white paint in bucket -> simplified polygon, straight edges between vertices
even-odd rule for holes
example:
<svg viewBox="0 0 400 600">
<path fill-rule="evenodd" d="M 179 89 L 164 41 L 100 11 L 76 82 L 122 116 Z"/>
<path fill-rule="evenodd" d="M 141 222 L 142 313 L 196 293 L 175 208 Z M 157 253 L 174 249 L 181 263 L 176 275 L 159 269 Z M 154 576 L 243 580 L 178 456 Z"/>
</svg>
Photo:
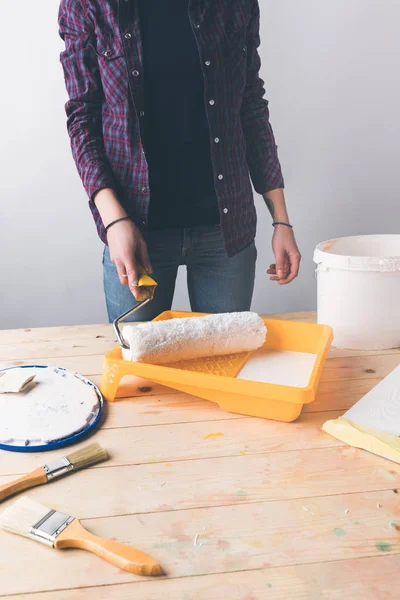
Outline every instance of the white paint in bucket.
<svg viewBox="0 0 400 600">
<path fill-rule="evenodd" d="M 400 235 L 371 235 L 343 238 L 327 241 L 318 245 L 314 254 L 314 261 L 317 265 L 318 295 L 318 322 L 332 326 L 334 333 L 334 345 L 338 348 L 361 350 L 382 350 L 400 347 Z"/>
</svg>

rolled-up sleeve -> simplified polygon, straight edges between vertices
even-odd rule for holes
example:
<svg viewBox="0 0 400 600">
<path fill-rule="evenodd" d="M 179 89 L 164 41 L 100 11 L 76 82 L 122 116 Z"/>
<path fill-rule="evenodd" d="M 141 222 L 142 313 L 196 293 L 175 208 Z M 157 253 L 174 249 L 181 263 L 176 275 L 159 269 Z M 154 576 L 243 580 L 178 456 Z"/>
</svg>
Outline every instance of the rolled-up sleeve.
<svg viewBox="0 0 400 600">
<path fill-rule="evenodd" d="M 263 194 L 274 189 L 283 188 L 284 184 L 281 167 L 279 160 L 274 136 L 269 119 L 269 113 L 268 102 L 265 98 L 264 82 L 260 77 L 261 60 L 258 50 L 260 43 L 260 12 L 258 0 L 253 0 L 252 12 L 250 21 L 247 30 L 247 83 L 241 111 L 241 120 L 247 146 L 247 160 L 251 177 L 254 187 L 258 193 Z"/>
<path fill-rule="evenodd" d="M 97 58 L 95 51 L 95 37 L 81 0 L 61 0 L 59 12 L 59 33 L 65 44 L 65 49 L 61 54 L 61 63 L 63 67 L 66 87 L 69 99 L 66 104 L 67 126 L 71 142 L 72 154 L 85 189 L 91 201 L 99 190 L 109 187 L 116 190 L 116 182 L 105 153 L 102 126 L 102 106 L 103 92 Z"/>
</svg>

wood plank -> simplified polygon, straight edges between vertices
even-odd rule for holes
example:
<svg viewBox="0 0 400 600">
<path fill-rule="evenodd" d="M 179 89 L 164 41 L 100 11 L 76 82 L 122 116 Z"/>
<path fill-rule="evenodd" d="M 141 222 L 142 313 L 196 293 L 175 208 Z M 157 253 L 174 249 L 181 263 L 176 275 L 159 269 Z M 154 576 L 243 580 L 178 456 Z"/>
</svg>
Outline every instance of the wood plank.
<svg viewBox="0 0 400 600">
<path fill-rule="evenodd" d="M 68 369 L 73 372 L 78 372 L 88 377 L 95 375 L 100 375 L 102 371 L 104 359 L 104 354 L 94 354 L 87 356 L 63 356 L 57 357 L 46 355 L 48 356 L 38 356 L 33 359 L 28 358 L 9 360 L 0 360 L 0 369 L 23 365 L 32 364 L 32 360 L 39 361 L 34 363 L 35 364 L 49 365 Z"/>
<path fill-rule="evenodd" d="M 20 361 L 31 364 L 35 361 L 39 360 L 44 361 L 46 357 L 50 357 L 50 364 L 58 363 L 58 361 L 66 357 L 78 357 L 102 356 L 118 344 L 113 336 L 113 339 L 101 338 L 89 340 L 85 339 L 81 340 L 77 339 L 31 343 L 24 343 L 0 344 L 0 362 L 12 361 L 16 363 Z"/>
<path fill-rule="evenodd" d="M 328 359 L 324 368 L 321 381 L 325 382 L 367 379 L 382 379 L 389 375 L 400 363 L 400 354 L 395 354 L 391 355 L 381 355 L 361 357 Z"/>
<path fill-rule="evenodd" d="M 284 566 L 379 556 L 383 553 L 387 555 L 400 555 L 400 535 L 393 525 L 400 516 L 400 496 L 388 491 L 320 497 L 308 501 L 309 512 L 303 511 L 304 499 L 243 505 L 115 517 L 111 518 L 83 520 L 83 524 L 91 531 L 103 537 L 112 538 L 133 545 L 154 556 L 163 566 L 168 577 L 187 577 Z M 3 566 L 1 594 L 8 595 L 132 582 L 139 579 L 103 562 L 99 558 L 79 550 L 57 551 L 12 534 L 1 532 L 0 562 Z M 62 508 L 68 513 L 70 498 L 66 497 Z M 82 510 L 85 502 L 94 502 L 82 496 Z M 21 577 L 21 557 L 23 557 L 23 577 Z"/>
<path fill-rule="evenodd" d="M 95 336 L 91 339 L 77 339 L 42 341 L 27 343 L 20 343 L 16 342 L 0 344 L 0 361 L 25 361 L 43 360 L 43 357 L 51 357 L 52 363 L 62 360 L 66 357 L 72 356 L 83 357 L 95 355 L 103 355 L 117 345 L 114 334 L 102 337 Z M 329 358 L 361 358 L 385 356 L 400 356 L 400 349 L 391 349 L 383 351 L 364 351 L 340 349 L 332 348 L 329 354 Z"/>
<path fill-rule="evenodd" d="M 13 330 L 6 330 L 0 331 L 0 345 L 9 345 L 8 354 L 0 348 L 0 360 L 14 360 L 48 356 L 66 356 L 84 355 L 88 352 L 92 354 L 102 354 L 115 345 L 115 338 L 111 325 L 99 325 L 54 327 L 48 328 Z M 400 349 L 393 349 L 381 351 L 366 351 L 339 349 L 332 348 L 330 356 L 334 358 L 359 357 L 400 354 Z M 262 315 L 266 318 L 270 318 L 308 322 L 316 322 L 316 313 L 305 313 L 295 313 Z M 28 350 L 31 344 L 32 349 Z M 56 351 L 55 355 L 51 352 Z"/>
<path fill-rule="evenodd" d="M 400 364 L 400 354 L 393 354 L 391 355 L 377 355 L 361 357 L 345 358 L 332 358 L 327 360 L 322 377 L 322 382 L 355 379 L 369 379 L 384 378 Z M 55 363 L 55 366 L 62 367 L 74 372 L 79 372 L 88 377 L 101 375 L 104 358 L 103 354 L 98 355 L 82 356 L 65 356 L 55 359 L 52 357 L 38 357 L 34 360 L 39 360 L 41 364 L 50 365 Z M 23 359 L 19 360 L 0 360 L 0 369 L 25 364 L 31 364 L 31 359 Z"/>
<path fill-rule="evenodd" d="M 102 469 L 109 465 L 126 465 L 152 463 L 167 463 L 175 461 L 227 456 L 237 456 L 323 447 L 339 447 L 345 444 L 321 431 L 322 424 L 332 415 L 320 414 L 314 415 L 303 415 L 297 423 L 288 424 L 250 418 L 233 419 L 215 422 L 202 422 L 156 426 L 115 429 L 101 429 L 92 439 L 110 451 L 111 461 L 95 467 Z M 5 475 L 21 474 L 31 470 L 56 457 L 67 454 L 72 450 L 67 449 L 42 453 L 17 453 L 0 451 L 0 474 Z M 74 450 L 88 443 L 87 441 L 75 446 Z"/>
<path fill-rule="evenodd" d="M 103 427 L 107 428 L 142 427 L 140 426 L 185 423 L 191 423 L 199 421 L 219 421 L 237 419 L 241 420 L 242 416 L 224 411 L 216 404 L 187 395 L 168 390 L 168 394 L 159 394 L 159 387 L 142 387 L 141 382 L 139 386 L 135 388 L 139 397 L 124 398 L 116 402 L 106 404 L 107 417 Z M 321 384 L 316 400 L 303 408 L 303 414 L 330 411 L 338 411 L 337 415 L 332 416 L 328 413 L 321 418 L 325 420 L 339 416 L 351 406 L 380 381 L 376 379 L 371 380 L 335 382 Z M 265 421 L 283 427 L 286 432 L 293 425 L 281 424 L 279 422 Z M 122 389 L 121 393 L 132 393 L 130 386 L 127 390 Z M 95 383 L 99 384 L 99 377 L 92 378 Z M 298 420 L 297 424 L 303 422 Z"/>
<path fill-rule="evenodd" d="M 373 379 L 333 381 L 320 384 L 315 401 L 309 404 L 304 406 L 303 412 L 334 411 L 346 411 L 381 381 L 381 379 L 371 378 Z"/>
<path fill-rule="evenodd" d="M 332 347 L 329 354 L 329 358 L 352 358 L 356 357 L 365 358 L 370 356 L 373 357 L 395 355 L 400 356 L 400 349 L 392 349 L 376 351 L 365 351 L 357 350 L 339 349 Z"/>
<path fill-rule="evenodd" d="M 164 422 L 174 423 L 202 420 L 209 410 L 209 416 L 214 415 L 214 419 L 224 419 L 227 414 L 229 419 L 236 416 L 231 413 L 225 412 L 215 404 L 181 393 L 172 393 L 166 397 L 162 395 L 145 398 L 122 398 L 117 402 L 107 404 L 110 408 L 110 418 L 115 426 L 124 426 L 139 425 L 143 423 L 142 419 L 147 417 L 144 413 L 154 412 L 155 421 L 151 420 L 154 424 Z M 315 401 L 303 407 L 303 413 L 309 413 L 331 411 L 339 411 L 343 413 L 382 380 L 374 378 L 363 380 L 349 380 L 321 383 Z M 121 391 L 121 395 L 131 392 L 130 388 Z M 100 381 L 95 377 L 90 378 L 96 383 Z"/>
<path fill-rule="evenodd" d="M 327 448 L 267 454 L 179 461 L 171 463 L 146 464 L 112 467 L 95 468 L 90 471 L 82 471 L 51 484 L 33 489 L 29 492 L 31 498 L 43 504 L 51 497 L 52 507 L 63 511 L 63 504 L 68 497 L 68 509 L 73 514 L 79 514 L 81 518 L 99 518 L 122 515 L 139 514 L 187 509 L 246 504 L 303 498 L 305 512 L 314 512 L 309 505 L 317 497 L 330 495 L 400 489 L 400 466 L 363 451 L 346 447 L 342 448 Z M 95 489 L 96 503 L 82 505 L 82 497 L 91 498 Z M 0 484 L 10 481 L 11 477 L 0 477 Z"/>
<path fill-rule="evenodd" d="M 110 339 L 116 339 L 111 324 L 96 324 L 94 325 L 64 326 L 20 329 L 0 330 L 0 344 L 20 344 L 52 342 L 60 343 L 65 340 L 69 340 L 74 342 L 77 340 L 93 340 L 100 336 Z"/>
<path fill-rule="evenodd" d="M 302 322 L 316 323 L 317 317 L 316 312 L 312 311 L 306 312 L 296 312 L 284 313 L 266 314 L 260 315 L 264 318 L 267 318 L 279 320 L 293 321 Z"/>
<path fill-rule="evenodd" d="M 358 600 L 398 600 L 398 586 L 394 584 L 398 575 L 398 557 L 394 555 L 358 559 L 342 560 L 326 563 L 276 568 L 267 568 L 256 571 L 246 571 L 223 574 L 156 581 L 138 582 L 43 593 L 29 595 L 29 600 L 131 600 L 135 598 L 142 600 L 212 600 Z M 6 596 L 3 600 L 21 600 L 21 596 Z"/>
</svg>

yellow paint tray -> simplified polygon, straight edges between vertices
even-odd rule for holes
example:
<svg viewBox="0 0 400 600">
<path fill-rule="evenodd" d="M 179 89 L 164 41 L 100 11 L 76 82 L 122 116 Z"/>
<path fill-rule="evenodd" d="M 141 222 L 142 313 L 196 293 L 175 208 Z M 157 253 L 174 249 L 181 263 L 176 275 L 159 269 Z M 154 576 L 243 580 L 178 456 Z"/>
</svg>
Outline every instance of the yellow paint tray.
<svg viewBox="0 0 400 600">
<path fill-rule="evenodd" d="M 300 414 L 304 405 L 312 402 L 315 398 L 324 365 L 333 337 L 332 329 L 328 326 L 277 320 L 264 319 L 268 331 L 265 345 L 265 349 L 315 354 L 316 358 L 309 382 L 306 387 L 293 387 L 246 380 L 236 378 L 252 353 L 245 353 L 221 357 L 206 358 L 180 362 L 172 365 L 154 365 L 123 360 L 120 346 L 115 348 L 105 355 L 101 386 L 101 392 L 107 401 L 115 401 L 120 380 L 127 375 L 134 375 L 151 381 L 216 403 L 223 409 L 230 412 L 288 422 L 294 421 Z M 155 321 L 195 316 L 205 316 L 198 313 L 167 311 L 158 316 Z"/>
</svg>

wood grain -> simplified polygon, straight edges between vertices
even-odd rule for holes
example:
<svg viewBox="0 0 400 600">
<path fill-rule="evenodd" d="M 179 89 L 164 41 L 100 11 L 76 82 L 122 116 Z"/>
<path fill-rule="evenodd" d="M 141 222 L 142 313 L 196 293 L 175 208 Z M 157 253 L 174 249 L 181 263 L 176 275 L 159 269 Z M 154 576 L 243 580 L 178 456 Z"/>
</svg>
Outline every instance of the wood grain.
<svg viewBox="0 0 400 600">
<path fill-rule="evenodd" d="M 143 580 L 80 550 L 56 551 L 18 536 L 0 532 L 0 597 L 10 600 L 119 600 L 158 600 L 162 598 L 174 600 L 262 600 L 266 599 L 289 600 L 393 600 L 398 598 L 397 581 L 400 547 L 400 465 L 346 446 L 321 431 L 322 423 L 343 413 L 400 363 L 400 351 L 368 352 L 331 349 L 316 401 L 306 407 L 297 423 L 286 424 L 225 413 L 215 404 L 133 377 L 121 387 L 122 400 L 106 406 L 106 420 L 95 438 L 111 453 L 111 460 L 28 492 L 34 499 L 82 519 L 89 532 L 139 548 L 161 563 L 168 575 L 160 581 Z M 99 382 L 104 352 L 116 345 L 110 324 L 0 332 L 0 367 L 34 362 L 61 365 Z M 0 451 L 0 485 L 66 452 L 19 454 Z M 315 322 L 315 313 L 274 314 L 273 318 Z"/>
<path fill-rule="evenodd" d="M 316 415 L 304 415 L 295 423 L 290 424 L 289 429 L 287 424 L 248 417 L 211 422 L 205 421 L 171 425 L 99 430 L 94 439 L 110 453 L 110 459 L 106 462 L 95 465 L 92 469 L 114 466 L 157 463 L 227 456 L 241 456 L 245 454 L 263 454 L 272 452 L 289 451 L 321 447 L 342 447 L 343 443 L 321 431 L 322 424 L 331 417 L 332 413 L 320 413 Z M 58 450 L 44 453 L 22 453 L 0 452 L 0 472 L 4 475 L 16 475 L 29 471 L 66 452 Z M 87 445 L 87 440 L 77 445 L 78 449 Z M 211 437 L 217 433 L 219 437 Z M 339 416 L 339 412 L 332 415 Z"/>
<path fill-rule="evenodd" d="M 340 380 L 321 383 L 316 397 L 315 401 L 309 404 L 304 406 L 304 412 L 333 411 L 344 411 L 348 409 L 352 406 L 381 381 L 381 379 L 374 379 L 360 380 L 357 379 L 353 380 Z"/>
<path fill-rule="evenodd" d="M 252 600 L 398 600 L 398 586 L 393 584 L 393 576 L 398 570 L 398 556 L 392 555 L 358 559 L 342 560 L 317 564 L 275 568 L 271 567 L 253 571 L 244 571 L 222 574 L 156 581 L 125 583 L 100 587 L 89 587 L 29 595 L 29 600 L 131 600 L 135 598 L 143 600 Z M 3 596 L 4 600 L 21 600 L 21 596 Z"/>
<path fill-rule="evenodd" d="M 345 358 L 334 358 L 328 359 L 323 372 L 322 383 L 330 382 L 355 380 L 364 379 L 374 379 L 383 378 L 390 374 L 400 363 L 400 354 L 394 354 L 385 356 L 372 356 Z"/>
<path fill-rule="evenodd" d="M 385 356 L 380 355 L 374 356 L 359 356 L 348 358 L 332 358 L 328 359 L 322 375 L 322 382 L 327 382 L 339 380 L 370 379 L 384 378 L 400 364 L 400 354 L 394 354 Z M 104 357 L 102 353 L 98 355 L 80 356 L 59 356 L 55 362 L 54 356 L 39 356 L 32 360 L 39 360 L 41 364 L 47 365 L 56 362 L 56 366 L 62 367 L 75 372 L 79 372 L 88 377 L 101 375 Z M 25 359 L 21 360 L 0 360 L 0 368 L 6 368 L 16 366 L 23 364 L 31 364 L 31 359 Z M 131 385 L 135 386 L 136 381 L 144 381 L 132 376 Z M 162 385 L 157 387 L 161 389 Z M 169 388 L 163 388 L 164 391 Z"/>
<path fill-rule="evenodd" d="M 276 567 L 280 567 L 377 556 L 400 555 L 400 534 L 391 524 L 399 517 L 400 497 L 391 491 L 327 496 L 307 501 L 308 512 L 303 511 L 304 499 L 208 508 L 89 520 L 82 523 L 92 533 L 110 539 L 115 539 L 138 548 L 154 557 L 163 567 L 169 578 L 186 577 Z M 59 552 L 21 537 L 1 532 L 0 564 L 7 565 L 7 575 L 2 577 L 1 588 L 3 595 L 115 584 L 134 581 L 135 576 L 121 571 L 89 554 L 78 550 Z M 15 557 L 24 557 L 22 578 L 20 561 Z M 69 513 L 68 497 L 63 508 Z"/>
<path fill-rule="evenodd" d="M 52 506 L 62 511 L 67 498 L 69 512 L 82 518 L 100 518 L 111 516 L 180 510 L 206 507 L 236 505 L 300 498 L 304 498 L 304 506 L 308 508 L 308 500 L 322 496 L 367 491 L 390 490 L 400 488 L 400 466 L 364 451 L 346 447 L 340 449 L 334 447 L 267 454 L 247 454 L 236 457 L 207 458 L 174 462 L 98 468 L 92 468 L 88 474 L 82 471 L 64 478 L 58 482 L 32 490 L 29 497 L 43 504 L 51 497 Z M 95 495 L 96 502 L 82 504 L 82 497 L 89 498 Z"/>
</svg>

